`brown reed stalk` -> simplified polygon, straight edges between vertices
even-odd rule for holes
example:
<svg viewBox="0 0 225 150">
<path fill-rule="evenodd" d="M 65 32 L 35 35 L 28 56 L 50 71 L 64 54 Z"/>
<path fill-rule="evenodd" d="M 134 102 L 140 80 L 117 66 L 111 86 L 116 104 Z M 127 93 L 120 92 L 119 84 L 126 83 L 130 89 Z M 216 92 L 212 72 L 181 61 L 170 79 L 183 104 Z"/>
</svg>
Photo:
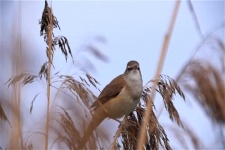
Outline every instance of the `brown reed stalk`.
<svg viewBox="0 0 225 150">
<path fill-rule="evenodd" d="M 205 37 L 197 47 L 196 49 L 189 60 L 186 62 L 184 66 L 178 74 L 178 76 L 176 78 L 176 82 L 179 82 L 183 73 L 189 65 L 194 59 L 196 55 L 200 50 L 202 47 L 206 42 L 208 40 L 213 36 L 213 34 L 225 27 L 225 23 L 223 23 L 217 27 L 210 32 L 209 33 L 206 37 L 205 35 Z"/>
<path fill-rule="evenodd" d="M 125 116 L 117 131 L 115 136 L 114 137 L 113 142 L 111 146 L 112 149 L 116 149 L 117 141 L 117 140 L 120 135 L 124 124 L 126 123 L 128 116 Z"/>
<path fill-rule="evenodd" d="M 20 20 L 19 25 L 19 36 L 18 41 L 19 53 L 18 53 L 19 55 L 17 59 L 21 58 L 22 48 L 21 40 L 22 36 L 21 29 L 22 31 L 21 27 L 22 23 L 22 17 L 21 12 L 22 8 L 21 8 L 22 6 L 20 1 L 19 3 L 19 22 Z M 19 107 L 17 108 L 19 108 L 18 112 L 20 113 L 18 115 L 19 119 L 18 117 L 19 123 L 19 129 L 21 148 L 24 149 L 23 138 L 22 134 L 21 119 L 21 110 L 20 105 L 21 107 L 21 102 L 20 102 L 21 100 L 19 95 L 18 99 L 19 97 L 19 101 L 18 104 L 19 102 Z M 20 94 L 21 92 L 21 86 L 17 87 L 19 88 L 18 91 L 19 89 L 18 93 Z M 18 65 L 18 69 L 19 71 L 19 67 Z M 17 65 L 19 64 L 18 62 Z M 17 73 L 19 73 L 18 71 Z"/>
<path fill-rule="evenodd" d="M 17 83 L 21 81 L 23 85 L 29 84 L 37 80 L 42 80 L 42 76 L 44 76 L 47 84 L 47 88 L 46 86 L 47 92 L 46 96 L 47 98 L 47 110 L 45 126 L 45 131 L 41 134 L 45 136 L 45 141 L 44 139 L 45 145 L 45 149 L 51 148 L 49 146 L 49 133 L 50 135 L 49 129 L 52 127 L 50 123 L 50 119 L 51 97 L 50 98 L 51 89 L 50 87 L 52 83 L 51 72 L 52 67 L 53 63 L 53 58 L 54 50 L 56 50 L 56 46 L 58 45 L 67 60 L 67 56 L 70 55 L 73 59 L 72 54 L 72 52 L 69 45 L 67 38 L 63 36 L 54 37 L 53 30 L 53 28 L 60 28 L 58 24 L 57 18 L 53 15 L 52 11 L 52 7 L 48 7 L 48 5 L 47 0 L 45 2 L 45 6 L 43 11 L 41 20 L 39 22 L 40 26 L 41 24 L 40 35 L 44 37 L 44 40 L 47 46 L 46 45 L 47 62 L 46 62 L 42 65 L 40 69 L 39 76 L 41 78 L 38 78 L 38 75 L 27 73 L 29 72 L 23 72 L 21 73 L 17 71 L 16 75 L 15 76 L 10 78 L 6 83 L 8 86 L 12 85 L 16 87 L 18 86 L 20 90 L 20 84 Z M 20 108 L 15 107 L 20 105 L 20 99 L 14 102 L 13 100 L 13 105 L 10 107 L 12 108 L 15 122 L 13 126 L 11 145 L 10 143 L 9 147 L 12 148 L 20 148 L 24 149 L 28 148 L 28 149 L 32 148 L 32 143 L 27 144 L 27 140 L 26 139 L 24 144 L 22 138 L 22 134 L 21 130 L 20 131 L 21 143 L 21 147 L 19 147 L 18 142 L 19 138 L 18 129 L 20 129 L 21 129 L 21 125 L 17 123 L 19 118 L 20 123 L 22 122 L 18 116 L 19 115 L 20 115 Z M 22 62 L 18 61 L 21 55 L 17 50 L 16 56 L 15 54 L 12 60 L 15 60 L 17 65 L 18 65 Z M 3 110 L 4 109 L 0 109 L 0 119 L 2 119 L 7 120 L 7 119 Z M 31 113 L 32 111 L 34 102 L 37 98 L 40 93 L 40 91 L 33 99 L 31 103 L 30 112 Z M 19 97 L 16 90 L 15 91 L 16 95 L 16 99 L 20 98 L 20 94 Z M 82 90 L 85 88 L 82 88 L 80 92 L 81 94 L 80 95 L 84 94 Z M 17 66 L 16 65 L 16 69 L 20 70 L 21 69 Z M 19 45 L 17 47 L 21 47 L 21 43 L 17 44 Z M 39 134 L 41 133 L 39 132 L 35 132 Z M 20 34 L 18 35 L 21 35 L 21 31 Z M 53 75 L 56 76 L 56 74 Z M 85 91 L 88 92 L 90 91 Z M 83 98 L 82 96 L 81 99 Z M 19 41 L 20 42 L 20 38 Z"/>
<path fill-rule="evenodd" d="M 19 148 L 19 142 L 20 140 L 20 145 L 23 150 L 23 141 L 21 123 L 21 108 L 20 110 L 21 104 L 21 88 L 19 83 L 17 83 L 13 85 L 13 102 L 12 104 L 15 111 L 13 114 L 13 123 L 11 135 L 11 142 L 10 147 L 13 148 Z M 19 74 L 20 70 L 20 66 L 21 64 L 20 60 L 21 56 L 21 16 L 21 2 L 19 1 L 18 15 L 17 22 L 18 27 L 16 33 L 18 33 L 17 36 L 17 48 L 16 52 L 15 59 L 13 58 L 15 64 L 14 65 L 15 69 L 14 67 L 15 73 L 13 74 Z"/>
<path fill-rule="evenodd" d="M 52 0 L 48 1 L 50 2 L 50 11 L 48 15 L 49 15 L 50 20 L 49 29 L 47 33 L 48 39 L 48 49 L 49 47 L 48 54 L 48 63 L 49 61 L 48 65 L 47 80 L 47 111 L 46 122 L 46 126 L 45 143 L 45 149 L 47 150 L 48 148 L 49 129 L 50 110 L 50 104 L 51 96 L 50 98 L 51 92 L 51 87 L 50 89 L 51 83 L 51 74 L 52 58 L 52 35 L 53 25 L 52 18 L 53 20 L 52 15 Z"/>
<path fill-rule="evenodd" d="M 161 54 L 159 60 L 157 70 L 155 76 L 156 79 L 158 75 L 159 76 L 162 70 L 164 62 L 168 47 L 174 26 L 178 12 L 181 1 L 179 0 L 177 0 L 176 3 L 174 10 L 173 15 L 171 19 L 170 26 L 169 26 L 167 34 L 165 36 L 164 42 L 161 50 Z M 151 115 L 152 109 L 152 105 L 151 101 L 154 99 L 155 94 L 155 90 L 153 90 L 151 94 L 153 94 L 148 98 L 153 99 L 147 101 L 147 109 L 145 113 L 144 118 L 142 122 L 141 129 L 139 135 L 138 144 L 137 149 L 143 149 L 143 146 L 145 142 L 146 138 L 146 132 L 145 132 L 149 118 Z M 157 88 L 156 87 L 156 84 L 154 82 L 153 89 Z"/>
<path fill-rule="evenodd" d="M 198 18 L 197 17 L 195 10 L 191 1 L 192 0 L 188 0 L 187 3 L 190 11 L 193 17 L 195 25 L 200 37 L 201 37 L 202 40 L 204 37 L 204 36 L 201 30 Z"/>
</svg>

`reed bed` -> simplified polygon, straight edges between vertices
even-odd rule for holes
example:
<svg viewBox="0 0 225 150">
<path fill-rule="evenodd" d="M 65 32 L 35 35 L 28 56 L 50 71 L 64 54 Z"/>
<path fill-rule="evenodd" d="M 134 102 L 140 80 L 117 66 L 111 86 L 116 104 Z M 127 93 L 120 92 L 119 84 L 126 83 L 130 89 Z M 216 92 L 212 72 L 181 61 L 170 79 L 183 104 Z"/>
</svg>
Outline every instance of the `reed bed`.
<svg viewBox="0 0 225 150">
<path fill-rule="evenodd" d="M 73 52 L 70 47 L 69 40 L 64 36 L 55 36 L 54 30 L 60 30 L 60 26 L 56 16 L 53 15 L 52 1 L 48 2 L 45 0 L 42 16 L 39 21 L 40 27 L 40 35 L 43 39 L 46 48 L 45 53 L 46 61 L 42 63 L 37 74 L 27 71 L 22 72 L 23 68 L 27 62 L 22 60 L 21 42 L 21 34 L 19 31 L 15 47 L 19 48 L 12 57 L 13 63 L 13 76 L 4 81 L 5 85 L 1 87 L 2 89 L 7 87 L 7 91 L 13 95 L 11 96 L 4 93 L 0 95 L 0 132 L 2 132 L 1 138 L 4 138 L 3 142 L 4 146 L 0 145 L 0 149 L 76 149 L 83 135 L 85 129 L 92 114 L 88 109 L 96 98 L 93 89 L 100 91 L 99 82 L 90 74 L 83 72 L 80 74 L 76 73 L 72 75 L 62 74 L 54 69 L 54 58 L 56 51 L 60 51 L 66 62 L 70 59 L 74 64 L 74 59 Z M 179 113 L 174 104 L 175 95 L 179 95 L 184 101 L 187 94 L 193 97 L 200 105 L 205 112 L 220 131 L 222 131 L 225 123 L 225 94 L 224 63 L 225 45 L 223 41 L 213 35 L 214 31 L 204 37 L 202 33 L 200 24 L 191 1 L 186 1 L 192 15 L 199 34 L 203 41 L 200 45 L 175 79 L 161 73 L 176 20 L 176 17 L 179 13 L 179 8 L 181 1 L 176 1 L 169 28 L 162 45 L 162 49 L 157 68 L 154 78 L 149 80 L 144 86 L 141 100 L 134 112 L 124 117 L 112 141 L 109 140 L 110 136 L 105 128 L 99 127 L 91 136 L 86 146 L 86 149 L 146 149 L 155 150 L 162 149 L 171 150 L 170 139 L 167 134 L 167 130 L 159 121 L 159 116 L 156 115 L 156 109 L 154 103 L 155 94 L 159 94 L 163 103 L 162 111 L 164 110 L 168 113 L 169 119 L 178 126 L 169 128 L 183 144 L 185 148 L 189 148 L 184 139 L 183 134 L 190 138 L 192 144 L 196 149 L 201 148 L 202 144 L 199 138 L 186 123 L 182 121 Z M 37 92 L 30 105 L 30 114 L 34 111 L 36 103 L 41 97 L 46 103 L 46 107 L 42 110 L 46 112 L 39 124 L 40 130 L 34 129 L 24 134 L 25 117 L 29 116 L 22 113 L 23 105 L 21 102 L 21 91 L 26 85 L 35 88 L 36 83 L 43 85 L 45 93 Z M 218 57 L 218 64 L 197 56 L 202 54 L 201 46 L 206 44 L 208 41 L 212 41 L 214 49 L 213 53 Z M 88 44 L 88 52 L 100 60 L 107 61 L 107 58 L 97 49 Z M 225 134 L 218 134 L 219 143 L 225 147 Z M 18 30 L 21 31 L 21 23 L 18 21 Z M 224 30 L 224 24 L 218 28 Z M 7 133 L 3 134 L 3 130 L 11 131 Z M 18 18 L 20 21 L 20 12 Z"/>
</svg>

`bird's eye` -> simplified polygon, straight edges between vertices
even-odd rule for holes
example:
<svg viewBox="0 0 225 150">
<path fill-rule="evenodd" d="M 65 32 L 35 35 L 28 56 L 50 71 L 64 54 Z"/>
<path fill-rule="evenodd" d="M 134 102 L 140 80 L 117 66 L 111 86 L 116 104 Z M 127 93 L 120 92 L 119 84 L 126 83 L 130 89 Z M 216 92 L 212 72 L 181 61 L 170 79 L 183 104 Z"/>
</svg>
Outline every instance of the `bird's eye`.
<svg viewBox="0 0 225 150">
<path fill-rule="evenodd" d="M 137 67 L 138 70 L 141 70 L 139 69 L 141 68 Z"/>
<path fill-rule="evenodd" d="M 130 67 L 126 69 L 128 70 L 129 71 L 130 71 L 134 68 Z"/>
</svg>

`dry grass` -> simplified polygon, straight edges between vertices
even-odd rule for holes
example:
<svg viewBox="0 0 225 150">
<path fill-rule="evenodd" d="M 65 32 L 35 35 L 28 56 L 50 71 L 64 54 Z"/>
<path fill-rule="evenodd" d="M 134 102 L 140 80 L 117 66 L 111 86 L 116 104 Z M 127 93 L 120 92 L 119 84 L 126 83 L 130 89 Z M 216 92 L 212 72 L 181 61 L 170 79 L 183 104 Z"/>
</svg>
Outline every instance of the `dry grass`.
<svg viewBox="0 0 225 150">
<path fill-rule="evenodd" d="M 120 130 L 120 137 L 119 136 L 115 136 L 115 142 L 117 139 L 117 143 L 114 143 L 113 147 L 121 148 L 122 147 L 125 149 L 137 149 L 138 143 L 138 137 L 142 122 L 144 119 L 144 115 L 146 111 L 146 103 L 150 100 L 152 100 L 148 98 L 150 97 L 153 90 L 157 91 L 162 97 L 165 107 L 169 114 L 172 121 L 174 120 L 176 121 L 178 125 L 182 126 L 182 124 L 178 113 L 172 102 L 174 95 L 177 93 L 182 97 L 184 98 L 184 95 L 180 88 L 173 79 L 169 77 L 164 75 L 160 75 L 159 77 L 155 79 L 150 81 L 145 87 L 143 91 L 142 97 L 142 101 L 139 104 L 135 111 L 130 114 L 127 118 L 126 122 L 121 125 L 118 130 L 119 132 Z M 154 105 L 153 101 L 149 101 L 151 102 L 152 111 L 149 113 L 151 114 L 149 119 L 147 122 L 147 127 L 145 128 L 146 140 L 148 141 L 143 144 L 143 147 L 147 149 L 160 149 L 159 145 L 160 146 L 168 150 L 172 149 L 169 143 L 169 140 L 167 136 L 166 132 L 162 126 L 160 124 L 153 110 L 154 109 Z M 156 84 L 157 88 L 153 89 L 153 84 Z M 119 139 L 119 137 L 122 143 L 122 145 L 120 144 Z"/>
<path fill-rule="evenodd" d="M 170 23 L 168 30 L 165 36 L 163 44 L 161 50 L 161 55 L 160 55 L 158 64 L 157 69 L 155 73 L 155 79 L 159 74 L 160 76 L 163 66 L 167 51 L 170 40 L 173 30 L 176 19 L 178 12 L 181 1 L 179 0 L 178 0 L 175 5 L 174 9 Z M 154 100 L 155 92 L 154 90 L 151 97 L 149 97 L 149 101 L 147 103 L 147 108 L 144 119 L 142 120 L 144 120 L 142 124 L 139 136 L 139 143 L 137 148 L 140 149 L 142 149 L 146 139 L 146 134 L 145 130 L 147 126 L 147 124 L 151 114 L 150 113 L 152 112 L 151 101 Z M 153 88 L 155 88 L 156 84 L 155 85 L 154 83 Z"/>
<path fill-rule="evenodd" d="M 0 105 L 0 118 L 1 120 L 9 123 L 9 121 L 1 105 L 1 102 Z"/>
<path fill-rule="evenodd" d="M 225 108 L 225 97 L 224 93 L 225 89 L 225 85 L 224 70 L 225 66 L 224 62 L 225 58 L 225 46 L 224 41 L 221 41 L 218 37 L 214 36 L 215 32 L 225 27 L 224 23 L 223 25 L 215 29 L 206 36 L 197 48 L 191 59 L 189 60 L 178 75 L 176 81 L 180 83 L 185 89 L 187 91 L 197 100 L 206 112 L 215 123 L 224 124 Z M 211 56 L 215 57 L 215 61 L 207 59 L 201 56 L 208 50 L 203 48 L 203 45 L 209 45 L 210 48 L 208 52 Z"/>
<path fill-rule="evenodd" d="M 195 60 L 188 65 L 188 66 L 182 76 L 183 80 L 182 83 L 184 87 L 187 91 L 191 93 L 192 96 L 196 98 L 196 99 L 204 109 L 208 116 L 214 121 L 220 124 L 224 124 L 225 122 L 225 91 L 225 82 L 221 75 L 221 72 L 211 64 L 205 61 Z"/>
<path fill-rule="evenodd" d="M 84 122 L 84 118 L 81 113 L 67 110 L 62 106 L 56 105 L 56 100 L 61 99 L 60 94 L 65 96 L 68 102 L 70 98 L 73 102 L 75 100 L 77 105 L 73 107 L 78 109 L 81 105 L 86 115 L 87 113 L 87 109 L 90 105 L 91 101 L 96 98 L 89 88 L 93 87 L 98 89 L 97 84 L 99 84 L 97 80 L 90 75 L 86 73 L 85 76 L 78 75 L 78 79 L 72 76 L 66 75 L 59 75 L 59 71 L 52 76 L 51 69 L 53 66 L 54 52 L 56 49 L 57 44 L 67 62 L 68 54 L 69 54 L 73 60 L 72 52 L 70 48 L 69 43 L 66 37 L 62 36 L 55 37 L 53 33 L 53 29 L 51 27 L 60 29 L 57 19 L 52 13 L 51 7 L 49 7 L 47 1 L 45 1 L 44 9 L 42 14 L 42 18 L 39 22 L 41 26 L 40 32 L 43 37 L 46 44 L 46 54 L 48 61 L 44 63 L 41 67 L 39 72 L 39 76 L 31 74 L 27 72 L 22 73 L 14 76 L 7 81 L 8 87 L 16 84 L 20 84 L 21 80 L 23 85 L 26 85 L 37 81 L 44 80 L 47 84 L 47 110 L 46 119 L 45 132 L 31 132 L 31 134 L 40 134 L 45 136 L 45 149 L 51 148 L 55 145 L 59 145 L 60 142 L 66 144 L 60 148 L 65 148 L 65 146 L 70 149 L 75 149 L 80 139 L 80 132 L 83 127 L 79 127 L 80 124 L 74 124 L 74 119 L 77 122 Z M 102 60 L 106 60 L 102 54 L 95 48 L 89 46 L 90 48 L 89 52 L 92 52 L 94 56 Z M 24 144 L 26 148 L 31 149 L 33 148 L 32 140 L 33 136 L 29 136 Z M 95 136 L 91 136 L 91 147 L 97 147 L 97 141 Z M 38 97 L 40 93 L 39 93 L 33 98 L 30 109 L 31 114 L 34 106 L 34 102 Z M 51 87 L 57 90 L 55 98 L 50 97 L 51 93 Z M 53 143 L 49 146 L 51 139 L 48 138 L 53 135 L 55 135 L 55 139 L 53 139 Z M 1 110 L 2 117 L 6 118 L 5 113 Z M 76 117 L 71 117 L 71 113 L 75 114 Z M 58 88 L 58 83 L 62 84 Z M 60 110 L 57 109 L 59 106 Z M 105 136 L 104 134 L 101 135 Z"/>
<path fill-rule="evenodd" d="M 193 97 L 193 99 L 197 101 L 205 112 L 214 125 L 214 134 L 218 137 L 215 144 L 220 144 L 225 148 L 225 136 L 223 131 L 225 123 L 225 77 L 224 79 L 225 74 L 224 70 L 225 66 L 224 62 L 225 58 L 225 46 L 224 42 L 214 35 L 215 32 L 225 27 L 224 23 L 223 25 L 218 27 L 208 34 L 202 41 L 195 51 L 191 58 L 181 70 L 176 80 L 185 90 L 189 94 Z M 194 132 L 192 132 L 190 128 L 186 126 L 187 135 L 191 138 L 195 147 L 198 148 L 201 142 L 197 142 L 198 139 Z M 204 55 L 208 52 L 212 57 L 216 57 L 213 59 L 205 59 Z M 204 48 L 206 44 L 211 49 Z M 219 133 L 215 132 L 219 129 Z M 214 145 L 214 142 L 211 143 Z"/>
<path fill-rule="evenodd" d="M 200 147 L 201 143 L 198 138 L 188 126 L 181 121 L 179 113 L 173 103 L 174 96 L 178 94 L 185 100 L 184 94 L 177 82 L 196 99 L 215 124 L 224 126 L 225 118 L 225 105 L 224 96 L 225 87 L 223 57 L 219 56 L 222 61 L 221 65 L 215 66 L 207 61 L 193 58 L 187 63 L 176 81 L 170 77 L 166 75 L 160 75 L 166 55 L 166 51 L 178 11 L 180 1 L 178 1 L 164 43 L 162 47 L 162 54 L 159 60 L 159 66 L 154 79 L 150 80 L 144 88 L 141 101 L 135 111 L 126 116 L 118 128 L 110 148 L 115 149 L 139 149 L 137 148 L 157 150 L 162 148 L 168 150 L 172 149 L 165 129 L 160 123 L 155 114 L 154 97 L 155 93 L 160 94 L 164 103 L 164 109 L 168 112 L 170 120 L 174 122 L 182 128 L 170 128 L 177 137 L 181 137 L 186 133 L 192 142 L 196 149 Z M 63 36 L 54 36 L 53 29 L 60 29 L 57 18 L 52 13 L 51 3 L 49 8 L 46 0 L 40 23 L 40 35 L 43 36 L 46 47 L 46 60 L 40 68 L 39 73 L 19 72 L 22 70 L 18 70 L 13 77 L 6 82 L 7 86 L 26 85 L 39 81 L 46 84 L 47 113 L 42 119 L 41 126 L 43 126 L 41 131 L 31 130 L 28 135 L 24 135 L 20 127 L 14 129 L 19 133 L 16 138 L 21 143 L 15 142 L 8 144 L 8 147 L 16 146 L 13 148 L 30 149 L 35 149 L 40 148 L 36 145 L 41 145 L 41 148 L 50 149 L 76 149 L 82 137 L 91 115 L 89 108 L 91 104 L 96 98 L 92 91 L 93 88 L 98 89 L 99 82 L 89 74 L 64 75 L 59 72 L 53 73 L 54 63 L 53 65 L 54 54 L 58 48 L 67 62 L 69 56 L 74 62 L 72 52 L 67 38 Z M 20 114 L 21 110 L 15 107 L 17 105 L 8 104 L 0 98 L 0 122 L 8 122 L 8 127 L 16 125 L 11 122 L 12 118 L 6 114 L 11 111 L 13 115 L 17 119 L 19 124 L 23 126 L 23 120 L 16 114 Z M 108 136 L 104 128 L 97 128 L 97 132 L 93 133 L 85 148 L 95 149 L 99 148 L 104 149 L 103 144 L 108 142 Z M 95 46 L 88 45 L 86 50 L 94 56 L 103 61 L 107 61 L 107 59 Z M 222 50 L 217 52 L 223 55 L 225 51 L 224 42 L 215 38 L 216 48 Z M 195 19 L 196 25 L 201 35 L 202 35 L 199 23 L 192 5 L 191 1 L 188 2 L 191 11 Z M 35 101 L 41 93 L 37 93 L 34 97 L 31 103 L 30 114 L 35 106 Z M 20 90 L 16 89 L 18 93 L 16 98 L 19 99 Z M 221 135 L 221 144 L 224 139 L 224 135 Z M 42 138 L 46 138 L 38 143 L 38 139 Z M 181 143 L 186 143 L 180 138 L 179 138 Z M 11 140 L 15 134 L 12 132 Z M 19 106 L 21 101 L 16 101 Z M 57 92 L 53 93 L 54 89 Z"/>
</svg>

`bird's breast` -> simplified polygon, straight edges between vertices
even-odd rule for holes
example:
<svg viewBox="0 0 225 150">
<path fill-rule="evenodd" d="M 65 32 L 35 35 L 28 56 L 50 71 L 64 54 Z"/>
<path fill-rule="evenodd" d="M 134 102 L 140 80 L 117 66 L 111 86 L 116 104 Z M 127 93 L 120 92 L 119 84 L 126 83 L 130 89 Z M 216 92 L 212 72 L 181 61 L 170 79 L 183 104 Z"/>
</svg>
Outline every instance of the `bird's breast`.
<svg viewBox="0 0 225 150">
<path fill-rule="evenodd" d="M 141 78 L 136 78 L 138 79 L 128 79 L 127 81 L 128 85 L 127 89 L 130 90 L 131 95 L 136 99 L 139 99 L 140 100 L 142 93 L 143 89 L 143 85 L 142 80 Z"/>
<path fill-rule="evenodd" d="M 134 100 L 132 95 L 130 95 L 129 91 L 124 87 L 121 92 L 118 96 L 112 99 L 108 102 L 104 104 L 104 107 L 107 111 L 109 117 L 112 118 L 120 118 L 124 116 L 125 115 L 127 115 L 133 111 L 136 107 L 139 100 Z"/>
<path fill-rule="evenodd" d="M 115 97 L 111 99 L 103 105 L 104 107 L 107 111 L 109 117 L 112 118 L 120 118 L 124 116 L 124 115 L 128 115 L 130 113 L 135 110 L 136 107 L 140 100 L 142 93 L 143 88 L 141 75 L 139 74 L 136 75 L 138 76 L 132 76 L 132 78 L 126 77 L 125 76 L 126 84 L 120 92 L 120 94 Z"/>
</svg>

